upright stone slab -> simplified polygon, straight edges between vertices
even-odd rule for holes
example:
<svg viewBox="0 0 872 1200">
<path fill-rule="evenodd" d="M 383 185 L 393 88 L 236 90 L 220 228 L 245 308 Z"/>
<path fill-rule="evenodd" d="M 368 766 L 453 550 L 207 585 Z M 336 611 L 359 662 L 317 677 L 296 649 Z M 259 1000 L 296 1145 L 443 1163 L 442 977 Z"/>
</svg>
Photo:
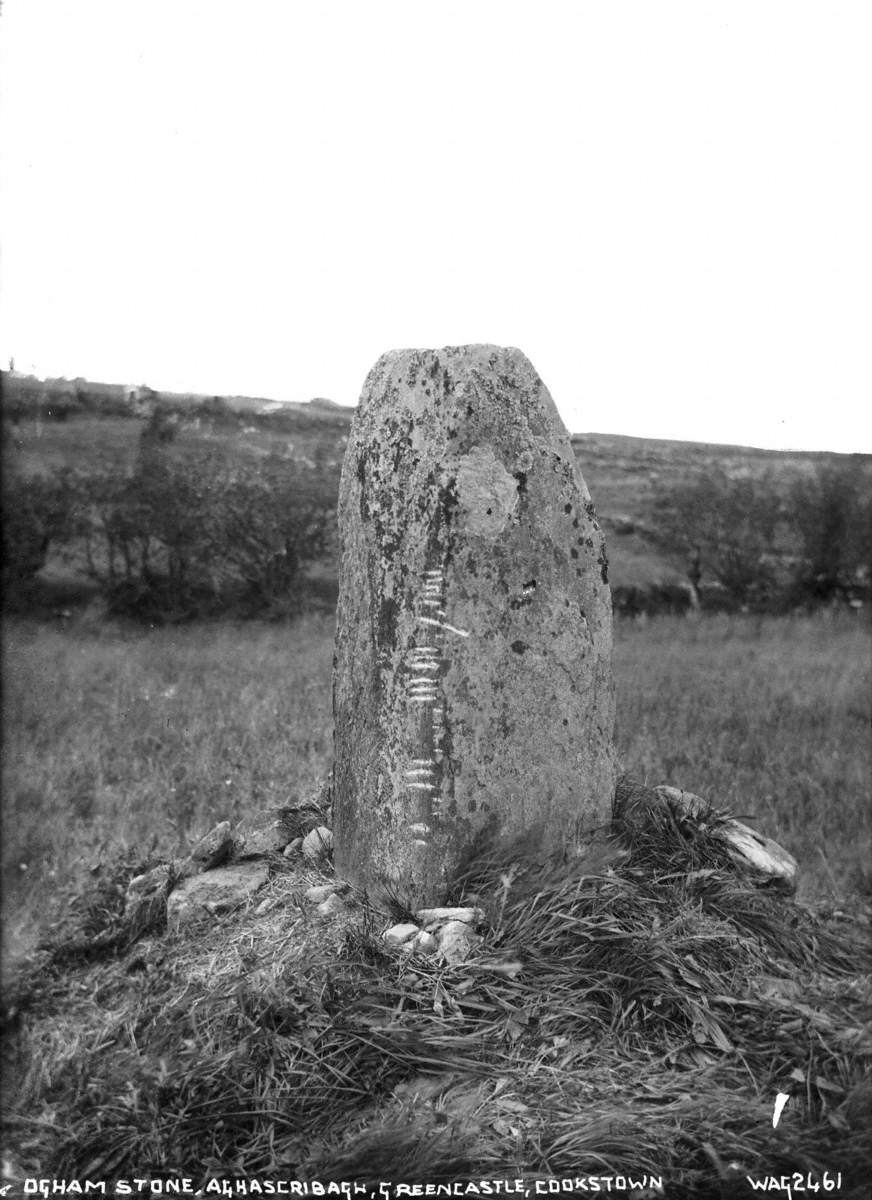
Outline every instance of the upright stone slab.
<svg viewBox="0 0 872 1200">
<path fill-rule="evenodd" d="M 517 350 L 482 345 L 388 352 L 368 375 L 352 427 L 340 484 L 339 520 L 342 551 L 333 683 L 335 728 L 334 795 L 335 864 L 339 875 L 374 893 L 386 886 L 412 905 L 440 903 L 451 878 L 471 849 L 521 841 L 533 856 L 571 849 L 584 831 L 609 821 L 615 782 L 610 596 L 603 536 L 568 438 L 550 395 L 525 356 Z"/>
</svg>

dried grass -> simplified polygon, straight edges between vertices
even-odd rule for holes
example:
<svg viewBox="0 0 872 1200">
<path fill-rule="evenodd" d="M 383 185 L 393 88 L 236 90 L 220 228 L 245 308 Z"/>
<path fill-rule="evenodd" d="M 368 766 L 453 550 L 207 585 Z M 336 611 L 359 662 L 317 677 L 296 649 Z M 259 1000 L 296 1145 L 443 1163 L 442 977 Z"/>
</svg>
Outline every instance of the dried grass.
<svg viewBox="0 0 872 1200">
<path fill-rule="evenodd" d="M 19 985 L 18 1011 L 8 1032 L 11 1091 L 6 1127 L 16 1162 L 30 1174 L 99 1178 L 132 1173 L 411 1182 L 598 1172 L 663 1175 L 672 1196 L 727 1194 L 743 1172 L 842 1170 L 847 1189 L 872 1168 L 864 1096 L 872 1056 L 869 930 L 857 923 L 819 918 L 793 902 L 754 887 L 717 862 L 718 847 L 702 835 L 691 848 L 667 823 L 613 872 L 583 875 L 577 866 L 543 877 L 517 863 L 479 863 L 468 877 L 491 920 L 480 950 L 462 966 L 386 952 L 380 937 L 385 918 L 365 903 L 325 922 L 300 900 L 313 876 L 276 863 L 269 912 L 246 910 L 203 929 L 113 947 L 109 957 L 62 957 L 46 949 Z M 770 1123 L 776 1091 L 792 1095 L 777 1130 Z"/>
</svg>

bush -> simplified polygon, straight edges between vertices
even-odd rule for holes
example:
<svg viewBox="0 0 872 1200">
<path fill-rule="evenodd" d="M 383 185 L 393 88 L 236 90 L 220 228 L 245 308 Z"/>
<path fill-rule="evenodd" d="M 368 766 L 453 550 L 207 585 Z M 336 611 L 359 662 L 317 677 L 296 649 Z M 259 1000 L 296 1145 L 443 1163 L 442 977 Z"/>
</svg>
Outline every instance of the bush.
<svg viewBox="0 0 872 1200">
<path fill-rule="evenodd" d="M 722 471 L 715 470 L 662 493 L 657 498 L 661 540 L 669 547 L 686 555 L 691 565 L 689 575 L 696 588 L 704 580 L 713 580 L 725 590 L 734 606 L 763 607 L 769 603 L 775 586 L 774 555 L 782 502 L 771 478 L 732 478 Z"/>
<path fill-rule="evenodd" d="M 61 472 L 53 477 L 25 477 L 17 471 L 13 462 L 4 465 L 2 487 L 2 545 L 4 590 L 10 595 L 30 584 L 46 562 L 51 544 L 66 542 L 71 536 L 75 525 L 74 482 L 69 472 Z"/>
<path fill-rule="evenodd" d="M 835 599 L 868 598 L 870 564 L 872 560 L 872 492 L 869 467 L 858 456 L 818 467 L 811 478 L 798 481 L 792 486 L 787 506 L 787 521 L 795 539 L 796 549 L 793 572 L 796 591 L 801 599 L 820 602 Z"/>
<path fill-rule="evenodd" d="M 176 454 L 168 439 L 158 438 L 151 423 L 144 433 L 141 453 L 134 473 L 127 477 L 113 470 L 79 480 L 83 498 L 80 531 L 88 573 L 104 587 L 113 610 L 152 619 L 183 619 L 238 607 L 247 612 L 293 608 L 301 572 L 326 550 L 333 524 L 337 483 L 333 476 L 315 472 L 274 454 L 259 463 L 232 461 L 215 454 Z"/>
</svg>

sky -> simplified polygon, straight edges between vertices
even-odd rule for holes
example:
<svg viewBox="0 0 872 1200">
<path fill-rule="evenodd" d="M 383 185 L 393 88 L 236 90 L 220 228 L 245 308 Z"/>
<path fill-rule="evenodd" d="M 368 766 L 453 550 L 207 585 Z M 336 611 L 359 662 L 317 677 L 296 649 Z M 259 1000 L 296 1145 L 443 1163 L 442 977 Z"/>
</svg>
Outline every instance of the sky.
<svg viewBox="0 0 872 1200">
<path fill-rule="evenodd" d="M 522 348 L 544 379 L 570 432 L 600 432 L 799 449 L 872 452 L 872 303 L 871 4 L 860 2 L 483 0 L 3 0 L 0 36 L 0 364 L 24 371 L 201 392 L 356 404 L 368 369 L 385 349 L 485 342 Z"/>
</svg>

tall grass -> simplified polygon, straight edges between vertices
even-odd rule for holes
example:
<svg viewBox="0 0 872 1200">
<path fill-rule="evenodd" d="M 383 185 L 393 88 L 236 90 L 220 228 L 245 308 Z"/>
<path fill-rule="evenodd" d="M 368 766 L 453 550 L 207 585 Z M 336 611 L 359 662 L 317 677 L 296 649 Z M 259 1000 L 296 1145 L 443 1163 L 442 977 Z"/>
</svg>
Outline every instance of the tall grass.
<svg viewBox="0 0 872 1200">
<path fill-rule="evenodd" d="M 778 840 L 800 860 L 800 896 L 808 899 L 870 891 L 872 864 L 872 659 L 868 624 L 849 614 L 791 618 L 711 617 L 698 622 L 668 617 L 644 625 L 618 624 L 615 652 L 617 688 L 617 748 L 624 769 L 652 785 L 668 782 L 700 794 Z"/>
<path fill-rule="evenodd" d="M 194 836 L 224 817 L 233 820 L 261 808 L 288 804 L 313 792 L 331 758 L 330 672 L 333 620 L 311 617 L 290 626 L 245 624 L 134 631 L 113 627 L 60 629 L 16 623 L 6 629 L 3 699 L 4 761 L 3 863 L 7 914 L 14 934 L 17 910 L 29 918 L 51 914 L 52 898 L 44 886 L 50 882 L 56 902 L 99 862 L 128 852 L 178 854 Z"/>
<path fill-rule="evenodd" d="M 53 915 L 88 869 L 127 851 L 173 856 L 216 821 L 291 802 L 314 791 L 332 756 L 330 696 L 333 620 L 311 616 L 291 626 L 227 624 L 146 631 L 73 623 L 67 630 L 18 621 L 6 625 L 3 695 L 4 899 L 12 938 Z M 698 792 L 738 816 L 746 815 L 800 858 L 804 895 L 810 898 L 870 889 L 870 660 L 868 628 L 851 620 L 710 618 L 695 622 L 677 618 L 617 625 L 615 659 L 618 700 L 617 742 L 622 768 L 653 784 L 667 782 Z"/>
</svg>

